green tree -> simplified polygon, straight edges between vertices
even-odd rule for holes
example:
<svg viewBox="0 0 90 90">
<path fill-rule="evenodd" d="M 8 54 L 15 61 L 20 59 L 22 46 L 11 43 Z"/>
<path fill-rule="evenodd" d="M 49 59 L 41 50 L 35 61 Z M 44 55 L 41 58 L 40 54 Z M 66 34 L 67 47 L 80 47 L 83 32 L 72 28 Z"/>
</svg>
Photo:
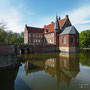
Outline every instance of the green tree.
<svg viewBox="0 0 90 90">
<path fill-rule="evenodd" d="M 90 47 L 90 30 L 84 30 L 86 31 L 82 31 L 79 35 L 79 41 L 80 47 Z"/>
<path fill-rule="evenodd" d="M 6 43 L 6 40 L 7 32 L 3 30 L 0 30 L 0 43 L 4 43 L 2 44 Z"/>
<path fill-rule="evenodd" d="M 80 63 L 84 66 L 90 66 L 90 52 L 86 53 L 82 52 L 81 54 L 80 52 Z"/>
</svg>

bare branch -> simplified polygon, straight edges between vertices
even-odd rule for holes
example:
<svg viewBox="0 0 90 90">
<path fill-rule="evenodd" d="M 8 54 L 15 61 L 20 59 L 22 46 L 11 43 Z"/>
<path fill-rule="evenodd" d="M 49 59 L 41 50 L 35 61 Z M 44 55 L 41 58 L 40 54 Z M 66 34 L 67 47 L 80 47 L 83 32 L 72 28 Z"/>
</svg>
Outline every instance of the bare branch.
<svg viewBox="0 0 90 90">
<path fill-rule="evenodd" d="M 2 30 L 6 29 L 6 22 L 5 22 L 2 20 L 0 20 L 0 30 Z"/>
</svg>

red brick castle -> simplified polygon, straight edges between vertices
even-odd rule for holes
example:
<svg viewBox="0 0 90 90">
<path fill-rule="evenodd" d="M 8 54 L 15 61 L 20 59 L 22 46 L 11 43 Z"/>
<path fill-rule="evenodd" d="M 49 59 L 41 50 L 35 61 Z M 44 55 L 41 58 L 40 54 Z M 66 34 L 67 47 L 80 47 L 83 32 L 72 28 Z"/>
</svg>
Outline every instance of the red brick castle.
<svg viewBox="0 0 90 90">
<path fill-rule="evenodd" d="M 58 51 L 71 52 L 78 52 L 79 50 L 79 33 L 74 26 L 73 27 L 69 19 L 68 15 L 65 15 L 67 16 L 63 19 L 60 19 L 60 16 L 59 19 L 57 15 L 56 18 L 56 22 L 51 22 L 51 24 L 47 25 L 46 25 L 42 28 L 30 27 L 26 25 L 25 24 L 24 39 L 24 43 L 27 44 L 31 44 L 35 45 L 39 44 L 38 45 L 42 44 L 43 45 L 47 44 L 56 45 L 57 51 L 60 50 Z"/>
</svg>

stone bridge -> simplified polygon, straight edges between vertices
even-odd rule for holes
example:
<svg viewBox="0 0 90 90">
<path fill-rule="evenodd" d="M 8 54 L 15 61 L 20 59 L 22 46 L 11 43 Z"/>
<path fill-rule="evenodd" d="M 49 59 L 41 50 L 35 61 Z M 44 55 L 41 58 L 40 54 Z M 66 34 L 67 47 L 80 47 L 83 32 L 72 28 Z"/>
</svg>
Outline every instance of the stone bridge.
<svg viewBox="0 0 90 90">
<path fill-rule="evenodd" d="M 23 54 L 36 53 L 42 53 L 49 52 L 53 52 L 57 51 L 57 49 L 55 45 L 49 45 L 45 46 L 41 45 L 15 45 L 15 53 L 19 54 Z"/>
<path fill-rule="evenodd" d="M 34 53 L 33 48 L 31 45 L 16 45 L 15 48 L 15 53 L 19 54 L 23 54 Z"/>
</svg>

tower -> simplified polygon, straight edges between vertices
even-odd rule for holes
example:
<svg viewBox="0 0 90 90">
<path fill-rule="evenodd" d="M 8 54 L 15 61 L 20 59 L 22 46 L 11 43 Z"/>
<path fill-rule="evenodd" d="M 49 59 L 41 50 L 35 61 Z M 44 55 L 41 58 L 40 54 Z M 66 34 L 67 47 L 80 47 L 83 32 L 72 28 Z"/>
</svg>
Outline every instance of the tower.
<svg viewBox="0 0 90 90">
<path fill-rule="evenodd" d="M 59 40 L 60 28 L 58 17 L 56 14 L 56 20 L 54 28 L 54 37 L 56 46 L 59 47 Z"/>
</svg>

